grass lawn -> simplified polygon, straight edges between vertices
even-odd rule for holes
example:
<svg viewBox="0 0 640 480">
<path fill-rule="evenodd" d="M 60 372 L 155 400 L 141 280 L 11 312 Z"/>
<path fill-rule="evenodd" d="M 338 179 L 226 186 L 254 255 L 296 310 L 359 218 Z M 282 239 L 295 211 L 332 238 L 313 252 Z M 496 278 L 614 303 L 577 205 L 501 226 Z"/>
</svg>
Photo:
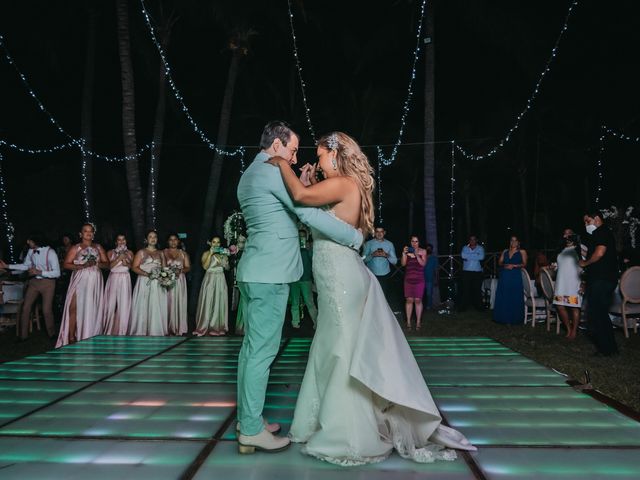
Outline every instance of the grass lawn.
<svg viewBox="0 0 640 480">
<path fill-rule="evenodd" d="M 556 335 L 554 331 L 548 333 L 544 324 L 539 324 L 534 328 L 527 326 L 505 326 L 492 323 L 490 312 L 468 312 L 449 315 L 441 315 L 431 312 L 427 312 L 423 321 L 423 330 L 419 333 L 408 333 L 408 335 L 419 335 L 429 337 L 456 336 L 481 336 L 493 338 L 510 348 L 548 367 L 566 374 L 572 379 L 583 381 L 585 369 L 589 371 L 592 387 L 639 412 L 640 410 L 640 335 L 630 334 L 631 338 L 625 339 L 621 330 L 616 330 L 616 337 L 620 350 L 620 355 L 612 358 L 591 356 L 595 349 L 582 332 L 574 342 L 567 341 L 562 330 L 560 335 Z M 43 332 L 35 332 L 29 340 L 23 343 L 15 343 L 15 330 L 9 329 L 0 333 L 0 363 L 44 352 L 54 347 L 53 342 L 49 340 Z M 294 331 L 287 323 L 285 335 L 309 335 L 313 332 L 303 322 L 302 329 Z"/>
</svg>

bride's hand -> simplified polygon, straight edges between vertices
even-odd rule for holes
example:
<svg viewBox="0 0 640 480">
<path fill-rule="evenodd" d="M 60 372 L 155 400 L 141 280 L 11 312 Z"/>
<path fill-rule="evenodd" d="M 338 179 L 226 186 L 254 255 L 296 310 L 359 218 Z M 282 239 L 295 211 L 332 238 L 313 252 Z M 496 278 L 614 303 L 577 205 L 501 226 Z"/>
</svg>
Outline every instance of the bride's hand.
<svg viewBox="0 0 640 480">
<path fill-rule="evenodd" d="M 310 174 L 311 168 L 312 170 L 312 165 L 310 164 L 306 164 L 300 168 L 301 172 L 299 179 L 303 185 L 307 186 L 307 187 L 311 185 Z"/>
<path fill-rule="evenodd" d="M 308 176 L 309 174 L 309 180 L 311 185 L 315 185 L 318 181 L 316 176 L 317 168 L 317 163 L 313 163 L 315 164 L 310 164 L 309 171 Z"/>
<path fill-rule="evenodd" d="M 289 162 L 287 160 L 282 157 L 278 156 L 274 156 L 265 161 L 265 163 L 268 163 L 274 166 L 278 167 L 280 163 L 285 162 L 288 166 Z"/>
</svg>

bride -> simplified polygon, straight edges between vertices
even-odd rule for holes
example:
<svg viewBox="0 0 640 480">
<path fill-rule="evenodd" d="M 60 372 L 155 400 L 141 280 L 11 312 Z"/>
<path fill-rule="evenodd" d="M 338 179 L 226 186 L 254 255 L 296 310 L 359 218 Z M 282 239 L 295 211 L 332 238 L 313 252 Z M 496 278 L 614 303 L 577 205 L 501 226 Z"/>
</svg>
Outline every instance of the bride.
<svg viewBox="0 0 640 480">
<path fill-rule="evenodd" d="M 331 463 L 346 466 L 359 465 L 383 461 L 395 449 L 402 457 L 425 463 L 456 458 L 455 452 L 444 447 L 466 450 L 476 450 L 462 434 L 441 424 L 441 418 L 407 342 L 386 301 L 378 282 L 355 251 L 335 243 L 314 231 L 313 273 L 317 284 L 319 311 L 316 330 L 289 434 L 294 442 L 304 443 L 303 452 Z M 317 150 L 318 164 L 326 179 L 306 186 L 297 178 L 286 159 L 274 156 L 268 162 L 278 167 L 291 197 L 300 204 L 310 206 L 327 206 L 336 217 L 367 233 L 372 232 L 374 212 L 372 197 L 373 185 L 372 170 L 367 158 L 353 139 L 342 132 L 333 132 L 319 139 Z M 315 166 L 303 170 L 303 177 L 315 178 Z"/>
</svg>

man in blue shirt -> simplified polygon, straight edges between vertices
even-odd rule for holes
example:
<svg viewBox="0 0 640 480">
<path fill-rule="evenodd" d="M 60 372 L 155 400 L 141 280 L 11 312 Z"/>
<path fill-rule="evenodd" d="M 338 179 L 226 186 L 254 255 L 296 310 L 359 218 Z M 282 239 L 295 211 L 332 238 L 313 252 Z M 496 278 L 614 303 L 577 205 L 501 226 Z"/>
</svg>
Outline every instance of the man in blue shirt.
<svg viewBox="0 0 640 480">
<path fill-rule="evenodd" d="M 374 231 L 374 238 L 365 243 L 363 253 L 365 257 L 364 261 L 367 266 L 378 279 L 388 302 L 395 303 L 396 297 L 392 294 L 391 271 L 391 265 L 397 265 L 397 258 L 394 246 L 391 242 L 385 239 L 386 231 L 382 226 L 378 225 Z M 395 305 L 391 308 L 395 310 Z"/>
<path fill-rule="evenodd" d="M 475 309 L 479 311 L 483 310 L 481 289 L 483 276 L 482 260 L 484 260 L 485 256 L 484 248 L 478 243 L 475 235 L 469 236 L 469 243 L 462 248 L 461 255 L 463 262 L 461 297 L 459 304 L 459 310 L 464 311 L 471 303 Z"/>
</svg>

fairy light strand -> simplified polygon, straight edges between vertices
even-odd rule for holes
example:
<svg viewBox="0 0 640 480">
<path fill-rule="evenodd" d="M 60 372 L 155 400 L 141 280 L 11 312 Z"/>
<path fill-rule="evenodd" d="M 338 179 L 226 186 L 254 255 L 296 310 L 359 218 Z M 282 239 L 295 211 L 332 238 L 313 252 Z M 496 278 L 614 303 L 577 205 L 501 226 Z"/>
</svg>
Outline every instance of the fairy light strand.
<svg viewBox="0 0 640 480">
<path fill-rule="evenodd" d="M 2 218 L 5 228 L 5 233 L 9 257 L 12 263 L 15 261 L 15 255 L 13 243 L 15 230 L 13 225 L 9 220 L 7 200 L 7 195 L 5 187 L 3 171 L 2 169 L 3 157 L 2 153 L 0 151 L 0 205 Z"/>
<path fill-rule="evenodd" d="M 455 200 L 456 186 L 455 169 L 456 165 L 455 160 L 455 154 L 456 146 L 455 141 L 451 141 L 451 156 L 450 201 L 450 219 L 449 242 L 449 254 L 448 295 L 447 302 L 450 309 L 453 304 L 453 288 L 454 266 L 454 247 L 455 225 Z"/>
<path fill-rule="evenodd" d="M 604 169 L 603 169 L 605 150 L 605 145 L 607 136 L 611 136 L 625 142 L 640 143 L 640 136 L 634 137 L 613 129 L 605 125 L 601 125 L 601 131 L 599 139 L 599 148 L 597 160 L 597 186 L 595 198 L 595 202 L 596 208 L 600 208 L 600 203 L 603 189 L 604 177 Z"/>
<path fill-rule="evenodd" d="M 559 46 L 564 35 L 568 28 L 569 21 L 574 8 L 578 5 L 578 0 L 574 0 L 570 5 L 562 28 L 551 51 L 551 54 L 547 61 L 543 70 L 539 77 L 532 94 L 527 101 L 523 110 L 517 115 L 515 123 L 508 131 L 506 135 L 493 147 L 485 154 L 478 155 L 470 153 L 464 149 L 459 145 L 456 146 L 457 149 L 465 158 L 473 160 L 480 160 L 491 157 L 497 153 L 501 149 L 510 141 L 512 135 L 520 126 L 522 120 L 531 109 L 538 95 L 543 82 L 550 70 L 551 65 L 557 54 Z"/>
<path fill-rule="evenodd" d="M 202 128 L 197 123 L 194 119 L 189 110 L 180 91 L 175 83 L 173 79 L 171 67 L 167 59 L 166 54 L 161 44 L 158 40 L 153 27 L 150 16 L 146 8 L 144 0 L 140 0 L 142 12 L 145 22 L 151 38 L 158 52 L 164 69 L 167 82 L 183 113 L 189 122 L 193 130 L 210 149 L 223 156 L 238 156 L 242 157 L 244 154 L 244 147 L 238 147 L 233 150 L 228 151 L 221 148 L 211 141 Z"/>
<path fill-rule="evenodd" d="M 311 119 L 310 109 L 308 105 L 308 100 L 306 92 L 306 85 L 303 78 L 301 61 L 300 61 L 294 25 L 294 17 L 291 5 L 291 0 L 288 0 L 288 7 L 289 21 L 292 39 L 293 51 L 296 64 L 299 82 L 301 90 L 307 124 L 314 143 L 317 141 L 313 125 Z"/>
<path fill-rule="evenodd" d="M 403 111 L 401 116 L 400 127 L 397 140 L 393 146 L 392 151 L 389 157 L 385 158 L 380 147 L 378 147 L 378 153 L 379 161 L 388 166 L 394 162 L 397 156 L 398 149 L 401 144 L 406 124 L 407 117 L 410 110 L 411 100 L 413 96 L 413 87 L 416 74 L 417 63 L 419 57 L 422 33 L 426 4 L 426 0 L 422 1 L 416 37 L 416 46 L 414 51 L 410 77 L 405 100 L 403 107 Z"/>
<path fill-rule="evenodd" d="M 378 221 L 382 226 L 383 222 L 382 207 L 383 203 L 382 180 L 382 169 L 383 165 L 381 161 L 378 160 L 376 172 L 377 179 L 378 207 Z"/>
<path fill-rule="evenodd" d="M 155 164 L 156 160 L 155 153 L 155 144 L 153 141 L 150 151 L 151 160 L 150 163 L 150 197 L 151 225 L 154 230 L 156 227 L 156 194 L 155 171 Z"/>
</svg>

